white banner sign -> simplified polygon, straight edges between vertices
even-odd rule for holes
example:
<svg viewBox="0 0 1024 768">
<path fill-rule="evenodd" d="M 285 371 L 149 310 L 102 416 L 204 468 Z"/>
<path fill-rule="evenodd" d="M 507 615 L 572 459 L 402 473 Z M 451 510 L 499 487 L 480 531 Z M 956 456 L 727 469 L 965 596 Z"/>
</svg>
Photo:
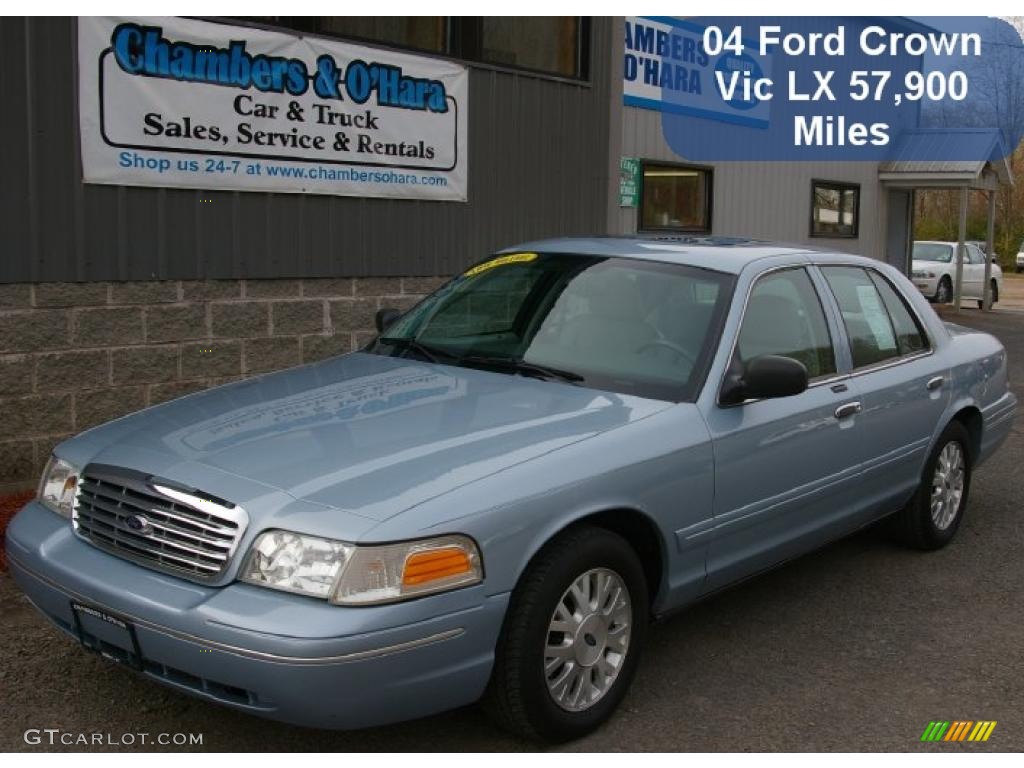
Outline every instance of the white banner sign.
<svg viewBox="0 0 1024 768">
<path fill-rule="evenodd" d="M 88 183 L 208 189 L 256 190 L 358 196 L 466 201 L 467 197 L 467 70 L 451 62 L 339 42 L 242 27 L 174 18 L 127 19 L 84 17 L 79 19 L 80 125 L 84 179 Z"/>
</svg>

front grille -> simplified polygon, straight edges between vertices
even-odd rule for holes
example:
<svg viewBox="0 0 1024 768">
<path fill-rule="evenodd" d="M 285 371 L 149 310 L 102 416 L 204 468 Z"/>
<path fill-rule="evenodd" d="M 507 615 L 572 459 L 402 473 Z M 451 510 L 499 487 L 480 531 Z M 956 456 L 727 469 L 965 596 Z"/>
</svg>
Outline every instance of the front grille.
<svg viewBox="0 0 1024 768">
<path fill-rule="evenodd" d="M 194 491 L 187 491 L 130 471 L 89 465 L 83 473 L 79 483 L 73 515 L 74 526 L 77 533 L 98 547 L 146 566 L 198 581 L 210 581 L 220 576 L 227 567 L 245 527 L 246 517 L 244 511 L 228 502 Z"/>
</svg>

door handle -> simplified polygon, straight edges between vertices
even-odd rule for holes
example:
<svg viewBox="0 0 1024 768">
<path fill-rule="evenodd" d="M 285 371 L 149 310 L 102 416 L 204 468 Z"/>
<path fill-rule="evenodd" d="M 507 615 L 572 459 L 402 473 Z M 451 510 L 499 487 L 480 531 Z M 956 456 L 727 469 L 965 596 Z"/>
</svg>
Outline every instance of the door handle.
<svg viewBox="0 0 1024 768">
<path fill-rule="evenodd" d="M 862 411 L 862 403 L 854 401 L 837 407 L 834 414 L 836 419 L 841 419 L 852 416 Z"/>
<path fill-rule="evenodd" d="M 932 391 L 937 389 L 943 385 L 944 381 L 944 376 L 935 376 L 927 382 L 926 386 L 927 390 Z"/>
</svg>

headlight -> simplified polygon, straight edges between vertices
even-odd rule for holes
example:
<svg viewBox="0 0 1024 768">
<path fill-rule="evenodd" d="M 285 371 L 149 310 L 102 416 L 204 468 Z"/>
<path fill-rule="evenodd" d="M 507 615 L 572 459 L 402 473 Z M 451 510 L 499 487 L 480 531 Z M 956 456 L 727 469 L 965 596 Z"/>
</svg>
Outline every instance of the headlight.
<svg viewBox="0 0 1024 768">
<path fill-rule="evenodd" d="M 476 544 L 468 537 L 455 535 L 385 545 L 361 546 L 282 531 L 271 531 L 261 534 L 254 544 L 242 571 L 241 579 L 249 583 L 328 599 L 338 605 L 367 605 L 393 602 L 479 583 L 483 577 L 482 561 Z"/>
<path fill-rule="evenodd" d="M 281 531 L 270 531 L 261 534 L 252 547 L 241 576 L 242 580 L 267 587 L 319 597 L 328 597 L 340 571 L 352 550 L 353 546 L 331 540 Z"/>
<path fill-rule="evenodd" d="M 80 470 L 67 461 L 51 456 L 44 470 L 37 492 L 37 498 L 42 504 L 58 514 L 67 518 L 71 518 L 75 495 L 80 474 Z"/>
<path fill-rule="evenodd" d="M 912 271 L 912 277 L 920 279 L 923 278 L 934 278 L 936 273 L 925 271 Z"/>
</svg>

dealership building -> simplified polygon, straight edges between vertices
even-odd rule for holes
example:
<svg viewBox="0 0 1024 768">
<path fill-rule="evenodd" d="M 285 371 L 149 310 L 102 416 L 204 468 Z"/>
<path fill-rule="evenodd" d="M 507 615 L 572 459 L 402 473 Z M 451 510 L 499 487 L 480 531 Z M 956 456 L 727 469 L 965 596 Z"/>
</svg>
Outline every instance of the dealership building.
<svg viewBox="0 0 1024 768">
<path fill-rule="evenodd" d="M 0 189 L 0 409 L 0 493 L 32 484 L 55 443 L 97 423 L 217 384 L 350 351 L 373 337 L 373 316 L 380 307 L 406 308 L 450 277 L 497 248 L 536 238 L 578 234 L 735 235 L 805 243 L 884 259 L 907 268 L 914 188 L 961 185 L 987 190 L 1004 173 L 997 162 L 958 168 L 870 162 L 689 162 L 665 136 L 663 114 L 703 124 L 721 117 L 665 104 L 663 77 L 650 66 L 669 66 L 676 50 L 657 51 L 658 34 L 671 36 L 671 22 L 620 18 L 321 17 L 221 19 L 80 19 L 0 18 L 0 163 L 6 178 Z M 679 45 L 680 69 L 700 65 Z"/>
</svg>

